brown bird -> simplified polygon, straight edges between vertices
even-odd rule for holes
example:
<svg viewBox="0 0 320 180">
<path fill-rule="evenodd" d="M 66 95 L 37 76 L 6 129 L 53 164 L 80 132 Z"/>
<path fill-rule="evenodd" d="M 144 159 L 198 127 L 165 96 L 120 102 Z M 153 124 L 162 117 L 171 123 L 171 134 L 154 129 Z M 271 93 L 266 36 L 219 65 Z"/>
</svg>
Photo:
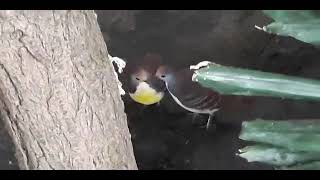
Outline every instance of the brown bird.
<svg viewBox="0 0 320 180">
<path fill-rule="evenodd" d="M 195 115 L 200 114 L 208 114 L 209 116 L 206 126 L 207 131 L 211 125 L 211 121 L 215 112 L 219 110 L 219 104 L 221 97 L 219 93 L 212 90 L 208 88 L 202 86 L 196 82 L 192 81 L 192 76 L 195 71 L 188 69 L 183 69 L 178 71 L 174 71 L 171 67 L 167 66 L 160 66 L 157 71 L 156 74 L 157 77 L 165 82 L 168 91 L 176 103 L 186 110 L 191 112 Z"/>
</svg>

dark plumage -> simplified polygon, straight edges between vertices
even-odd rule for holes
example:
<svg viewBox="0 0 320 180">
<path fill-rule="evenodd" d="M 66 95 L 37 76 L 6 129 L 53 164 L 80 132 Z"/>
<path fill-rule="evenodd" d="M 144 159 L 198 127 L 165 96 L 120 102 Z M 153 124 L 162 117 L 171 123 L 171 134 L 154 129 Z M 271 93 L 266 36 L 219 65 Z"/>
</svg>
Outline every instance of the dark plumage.
<svg viewBox="0 0 320 180">
<path fill-rule="evenodd" d="M 209 128 L 210 122 L 213 115 L 219 108 L 219 103 L 221 99 L 220 94 L 208 88 L 203 87 L 196 82 L 192 81 L 193 70 L 187 69 L 180 70 L 175 72 L 174 70 L 167 66 L 160 66 L 156 72 L 156 76 L 164 81 L 169 92 L 175 101 L 183 108 L 191 112 L 199 114 L 208 114 L 209 118 L 206 127 Z"/>
<path fill-rule="evenodd" d="M 165 90 L 165 86 L 164 82 L 158 79 L 155 75 L 157 69 L 162 63 L 162 59 L 160 55 L 152 53 L 147 53 L 142 60 L 134 59 L 127 63 L 127 67 L 124 70 L 121 80 L 123 83 L 123 88 L 130 96 L 134 101 L 144 105 L 149 105 L 160 102 L 163 96 Z"/>
</svg>

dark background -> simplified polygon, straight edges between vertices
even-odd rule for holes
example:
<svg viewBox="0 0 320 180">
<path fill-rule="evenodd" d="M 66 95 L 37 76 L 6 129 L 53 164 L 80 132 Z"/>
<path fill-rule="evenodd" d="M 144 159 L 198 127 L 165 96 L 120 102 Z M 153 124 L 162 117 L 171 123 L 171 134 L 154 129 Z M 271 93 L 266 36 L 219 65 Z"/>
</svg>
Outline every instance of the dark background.
<svg viewBox="0 0 320 180">
<path fill-rule="evenodd" d="M 165 63 L 179 67 L 186 67 L 204 60 L 213 61 L 220 64 L 305 77 L 314 78 L 320 78 L 320 51 L 312 46 L 289 37 L 279 37 L 265 33 L 254 28 L 255 24 L 261 27 L 273 21 L 258 10 L 159 10 L 143 10 L 139 11 L 97 11 L 99 22 L 107 44 L 109 53 L 113 56 L 124 58 L 129 62 L 142 56 L 148 52 L 157 52 L 163 56 Z M 140 169 L 271 169 L 271 167 L 255 163 L 248 163 L 235 155 L 239 149 L 245 144 L 238 139 L 242 121 L 257 118 L 274 119 L 278 120 L 320 117 L 319 103 L 276 99 L 272 98 L 224 97 L 221 110 L 217 114 L 217 132 L 210 133 L 196 126 L 191 124 L 191 116 L 173 102 L 168 95 L 161 103 L 160 109 L 155 106 L 144 109 L 139 105 L 131 101 L 128 97 L 124 97 L 130 130 L 132 134 L 135 154 L 138 165 Z"/>
<path fill-rule="evenodd" d="M 156 52 L 162 55 L 166 63 L 179 67 L 186 67 L 204 60 L 208 60 L 224 65 L 247 68 L 311 78 L 320 79 L 320 51 L 312 46 L 289 37 L 278 37 L 255 29 L 253 25 L 264 26 L 272 21 L 259 10 L 168 10 L 104 11 L 97 11 L 99 23 L 107 45 L 109 53 L 113 56 L 124 58 L 128 61 L 142 56 L 148 52 Z M 191 124 L 191 116 L 173 102 L 167 95 L 162 102 L 160 108 L 153 106 L 144 109 L 125 96 L 124 100 L 136 158 L 139 169 L 234 169 L 238 170 L 271 169 L 271 167 L 255 163 L 248 163 L 244 160 L 234 155 L 245 144 L 238 139 L 242 121 L 258 118 L 283 120 L 287 119 L 320 118 L 319 103 L 314 102 L 283 100 L 279 99 L 258 97 L 254 98 L 244 97 L 223 97 L 222 108 L 216 114 L 218 126 L 216 132 L 208 132 L 196 126 Z M 0 124 L 0 169 L 17 169 L 13 155 L 12 146 L 2 124 Z M 203 117 L 204 121 L 208 117 Z"/>
</svg>

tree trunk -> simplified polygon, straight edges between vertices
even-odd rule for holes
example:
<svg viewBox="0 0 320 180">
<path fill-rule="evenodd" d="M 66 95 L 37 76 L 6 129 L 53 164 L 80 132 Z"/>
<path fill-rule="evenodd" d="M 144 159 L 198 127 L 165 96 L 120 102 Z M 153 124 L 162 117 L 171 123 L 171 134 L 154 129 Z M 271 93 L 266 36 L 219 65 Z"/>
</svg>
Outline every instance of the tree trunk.
<svg viewBox="0 0 320 180">
<path fill-rule="evenodd" d="M 0 18 L 0 108 L 0 118 L 5 122 L 6 127 L 14 142 L 17 160 L 21 169 L 137 169 L 130 136 L 124 111 L 124 106 L 119 93 L 113 67 L 108 58 L 107 48 L 103 39 L 94 11 L 0 11 Z"/>
</svg>

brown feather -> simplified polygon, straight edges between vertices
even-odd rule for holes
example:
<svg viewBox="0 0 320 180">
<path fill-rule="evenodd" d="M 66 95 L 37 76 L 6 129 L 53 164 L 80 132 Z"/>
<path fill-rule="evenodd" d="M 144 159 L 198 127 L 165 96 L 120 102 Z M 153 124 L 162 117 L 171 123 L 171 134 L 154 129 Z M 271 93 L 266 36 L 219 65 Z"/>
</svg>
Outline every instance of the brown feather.
<svg viewBox="0 0 320 180">
<path fill-rule="evenodd" d="M 176 96 L 183 105 L 189 108 L 196 109 L 204 110 L 204 109 L 208 110 L 212 110 L 218 108 L 219 103 L 221 99 L 220 94 L 208 88 L 202 86 L 196 82 L 192 81 L 192 76 L 194 71 L 189 69 L 184 69 L 175 73 L 174 74 L 174 78 L 173 80 L 168 82 L 168 88 L 170 92 Z"/>
</svg>

